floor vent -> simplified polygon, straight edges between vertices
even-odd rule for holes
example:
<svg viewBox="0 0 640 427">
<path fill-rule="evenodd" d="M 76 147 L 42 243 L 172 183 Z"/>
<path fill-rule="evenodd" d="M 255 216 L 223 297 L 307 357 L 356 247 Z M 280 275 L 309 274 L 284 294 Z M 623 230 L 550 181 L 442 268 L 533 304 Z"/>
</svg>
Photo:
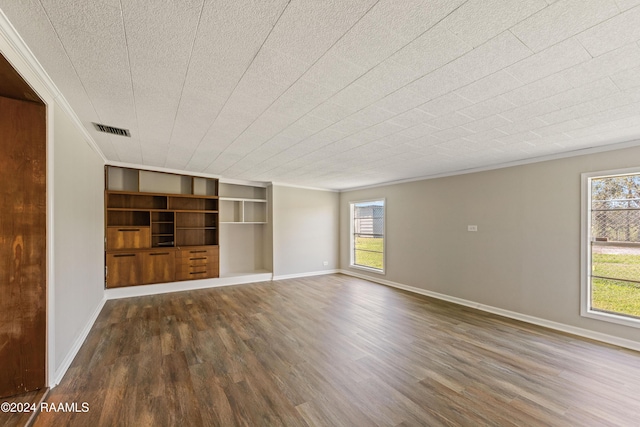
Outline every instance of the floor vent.
<svg viewBox="0 0 640 427">
<path fill-rule="evenodd" d="M 112 134 L 122 136 L 131 137 L 130 133 L 128 129 L 123 129 L 105 125 L 96 123 L 93 123 L 96 128 L 98 131 Z"/>
</svg>

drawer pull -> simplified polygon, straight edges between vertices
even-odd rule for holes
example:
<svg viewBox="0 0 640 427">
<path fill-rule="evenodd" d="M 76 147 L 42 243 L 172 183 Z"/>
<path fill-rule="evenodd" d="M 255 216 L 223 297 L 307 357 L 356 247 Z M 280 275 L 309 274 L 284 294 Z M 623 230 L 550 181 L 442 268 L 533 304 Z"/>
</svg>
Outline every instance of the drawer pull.
<svg viewBox="0 0 640 427">
<path fill-rule="evenodd" d="M 132 257 L 136 256 L 136 254 L 115 254 L 114 257 Z"/>
<path fill-rule="evenodd" d="M 192 275 L 197 274 L 204 274 L 208 271 L 204 270 L 206 271 L 192 272 L 188 273 Z"/>
<path fill-rule="evenodd" d="M 141 230 L 139 229 L 118 229 L 119 232 L 138 232 Z"/>
<path fill-rule="evenodd" d="M 189 258 L 190 261 L 197 260 L 205 260 L 208 258 L 206 257 L 195 257 L 193 258 Z"/>
<path fill-rule="evenodd" d="M 208 251 L 205 250 L 192 250 L 188 252 L 192 253 L 204 253 Z"/>
<path fill-rule="evenodd" d="M 153 256 L 166 255 L 170 255 L 170 253 L 166 252 L 164 253 L 150 253 L 149 255 Z"/>
</svg>

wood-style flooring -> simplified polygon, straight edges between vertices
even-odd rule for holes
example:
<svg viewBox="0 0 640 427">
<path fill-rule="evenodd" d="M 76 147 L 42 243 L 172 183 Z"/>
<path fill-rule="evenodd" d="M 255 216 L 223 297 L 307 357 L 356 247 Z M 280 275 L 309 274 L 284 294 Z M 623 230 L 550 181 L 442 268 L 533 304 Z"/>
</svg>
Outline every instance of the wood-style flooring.
<svg viewBox="0 0 640 427">
<path fill-rule="evenodd" d="M 88 402 L 87 413 L 40 413 L 35 426 L 411 426 L 511 426 L 636 426 L 640 424 L 640 354 L 342 275 L 330 275 L 108 301 L 64 379 L 47 397 L 47 402 Z"/>
<path fill-rule="evenodd" d="M 0 398 L 0 403 L 7 403 L 11 405 L 8 412 L 4 410 L 0 411 L 0 427 L 15 427 L 30 426 L 35 419 L 41 403 L 45 398 L 49 390 L 47 387 L 39 390 L 20 394 L 15 396 Z"/>
</svg>

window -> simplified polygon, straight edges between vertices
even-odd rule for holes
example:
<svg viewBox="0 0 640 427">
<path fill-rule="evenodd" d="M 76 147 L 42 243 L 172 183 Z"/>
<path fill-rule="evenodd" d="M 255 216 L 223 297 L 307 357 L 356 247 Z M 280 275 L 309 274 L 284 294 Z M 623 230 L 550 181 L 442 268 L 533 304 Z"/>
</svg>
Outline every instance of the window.
<svg viewBox="0 0 640 427">
<path fill-rule="evenodd" d="M 351 257 L 351 266 L 377 272 L 383 273 L 385 261 L 384 251 L 385 225 L 385 199 L 351 203 L 351 243 L 350 247 Z"/>
<path fill-rule="evenodd" d="M 640 327 L 640 171 L 635 169 L 634 173 L 611 173 L 583 174 L 583 190 L 586 195 L 583 210 L 583 270 L 582 315 L 634 326 Z"/>
</svg>

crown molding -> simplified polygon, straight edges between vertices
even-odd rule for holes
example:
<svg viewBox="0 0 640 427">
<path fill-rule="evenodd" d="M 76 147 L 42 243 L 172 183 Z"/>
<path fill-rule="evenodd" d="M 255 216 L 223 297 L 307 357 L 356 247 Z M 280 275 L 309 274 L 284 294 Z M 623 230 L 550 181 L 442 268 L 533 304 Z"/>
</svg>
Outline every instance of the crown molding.
<svg viewBox="0 0 640 427">
<path fill-rule="evenodd" d="M 342 190 L 323 188 L 297 185 L 284 183 L 274 182 L 270 183 L 274 186 L 283 187 L 295 188 L 302 189 L 318 191 L 331 192 L 339 192 Z"/>
<path fill-rule="evenodd" d="M 455 176 L 475 173 L 500 169 L 530 164 L 556 160 L 567 158 L 618 150 L 640 146 L 640 140 L 636 139 L 633 140 L 614 143 L 601 146 L 597 146 L 585 148 L 559 153 L 497 164 L 474 168 L 464 169 L 448 172 L 405 179 L 343 189 L 339 190 L 341 192 L 347 192 L 375 188 L 399 184 Z"/>
</svg>

